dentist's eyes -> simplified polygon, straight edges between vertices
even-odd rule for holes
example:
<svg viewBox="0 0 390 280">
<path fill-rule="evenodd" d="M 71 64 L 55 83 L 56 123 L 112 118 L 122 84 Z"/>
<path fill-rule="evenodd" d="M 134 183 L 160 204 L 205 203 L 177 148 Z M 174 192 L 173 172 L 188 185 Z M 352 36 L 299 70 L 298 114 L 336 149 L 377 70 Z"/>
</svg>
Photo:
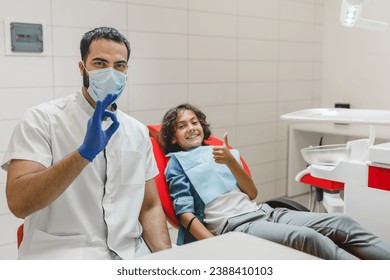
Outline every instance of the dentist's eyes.
<svg viewBox="0 0 390 280">
<path fill-rule="evenodd" d="M 104 66 L 105 64 L 105 63 L 101 61 L 98 61 L 94 62 L 94 65 L 97 66 Z"/>
<path fill-rule="evenodd" d="M 116 64 L 115 64 L 114 68 L 119 71 L 124 72 L 126 72 L 128 68 L 128 64 L 126 63 L 118 63 Z"/>
</svg>

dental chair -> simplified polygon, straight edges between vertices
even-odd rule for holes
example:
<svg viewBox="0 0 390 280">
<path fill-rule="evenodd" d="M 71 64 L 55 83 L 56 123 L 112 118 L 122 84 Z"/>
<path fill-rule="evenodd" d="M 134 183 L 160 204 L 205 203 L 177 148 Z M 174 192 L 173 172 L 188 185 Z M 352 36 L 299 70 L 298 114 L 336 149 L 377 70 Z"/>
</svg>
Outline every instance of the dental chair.
<svg viewBox="0 0 390 280">
<path fill-rule="evenodd" d="M 168 185 L 165 178 L 164 172 L 167 165 L 168 159 L 165 155 L 160 144 L 161 143 L 160 134 L 161 125 L 148 125 L 149 132 L 152 144 L 154 154 L 159 172 L 159 173 L 155 178 L 158 191 L 164 212 L 167 220 L 174 228 L 178 228 L 179 224 L 180 223 L 175 214 L 169 192 Z M 277 198 L 279 199 L 270 200 L 266 202 L 269 205 L 274 208 L 287 208 L 293 210 L 301 211 L 305 211 L 309 212 L 309 209 L 298 203 L 294 201 L 287 199 L 281 198 Z M 205 144 L 214 146 L 222 145 L 223 141 L 212 136 L 209 139 L 205 140 Z M 240 157 L 244 169 L 251 177 L 251 173 L 246 163 L 242 157 Z"/>
</svg>

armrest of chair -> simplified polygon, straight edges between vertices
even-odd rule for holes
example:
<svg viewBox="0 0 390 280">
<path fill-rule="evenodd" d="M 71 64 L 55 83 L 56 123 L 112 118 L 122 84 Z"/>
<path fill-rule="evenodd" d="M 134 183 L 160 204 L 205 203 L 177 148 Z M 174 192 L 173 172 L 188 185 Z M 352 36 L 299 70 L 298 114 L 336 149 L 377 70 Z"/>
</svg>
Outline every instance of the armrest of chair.
<svg viewBox="0 0 390 280">
<path fill-rule="evenodd" d="M 304 206 L 297 202 L 293 201 L 289 199 L 281 198 L 277 198 L 279 199 L 275 199 L 267 201 L 266 202 L 267 204 L 273 208 L 288 208 L 286 209 L 301 211 L 310 212 L 310 210 Z"/>
</svg>

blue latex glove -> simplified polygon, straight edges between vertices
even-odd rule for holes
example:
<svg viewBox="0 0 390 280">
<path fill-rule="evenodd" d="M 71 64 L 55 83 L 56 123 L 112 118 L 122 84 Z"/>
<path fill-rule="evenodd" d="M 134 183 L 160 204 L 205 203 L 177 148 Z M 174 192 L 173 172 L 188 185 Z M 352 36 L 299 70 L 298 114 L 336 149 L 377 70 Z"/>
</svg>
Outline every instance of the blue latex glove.
<svg viewBox="0 0 390 280">
<path fill-rule="evenodd" d="M 119 127 L 119 123 L 114 113 L 105 109 L 114 102 L 118 95 L 108 94 L 105 99 L 101 101 L 97 101 L 94 113 L 88 122 L 87 127 L 87 131 L 84 140 L 83 144 L 79 147 L 79 152 L 83 157 L 92 162 L 95 157 L 105 148 L 108 142 L 111 137 Z M 102 122 L 106 117 L 110 117 L 113 123 L 105 130 L 102 129 Z"/>
</svg>

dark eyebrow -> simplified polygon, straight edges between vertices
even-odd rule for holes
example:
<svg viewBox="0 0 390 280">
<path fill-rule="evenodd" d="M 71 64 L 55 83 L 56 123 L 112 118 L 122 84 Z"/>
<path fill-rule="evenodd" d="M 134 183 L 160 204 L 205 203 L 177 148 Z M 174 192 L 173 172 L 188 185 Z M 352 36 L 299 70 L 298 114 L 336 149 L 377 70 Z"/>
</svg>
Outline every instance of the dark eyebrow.
<svg viewBox="0 0 390 280">
<path fill-rule="evenodd" d="M 199 121 L 197 117 L 196 116 L 192 117 L 189 121 L 191 122 L 195 121 Z M 180 124 L 184 124 L 187 122 L 185 121 L 179 121 L 178 120 L 177 125 Z"/>
<path fill-rule="evenodd" d="M 199 121 L 200 120 L 196 117 L 198 116 L 195 116 L 190 119 L 191 122 L 195 121 Z"/>
<path fill-rule="evenodd" d="M 105 62 L 109 62 L 107 60 L 99 57 L 95 57 L 97 58 L 93 58 L 92 61 L 98 61 Z"/>
<path fill-rule="evenodd" d="M 127 61 L 125 60 L 120 60 L 115 62 L 114 63 L 114 64 L 123 63 L 127 64 Z"/>
</svg>

